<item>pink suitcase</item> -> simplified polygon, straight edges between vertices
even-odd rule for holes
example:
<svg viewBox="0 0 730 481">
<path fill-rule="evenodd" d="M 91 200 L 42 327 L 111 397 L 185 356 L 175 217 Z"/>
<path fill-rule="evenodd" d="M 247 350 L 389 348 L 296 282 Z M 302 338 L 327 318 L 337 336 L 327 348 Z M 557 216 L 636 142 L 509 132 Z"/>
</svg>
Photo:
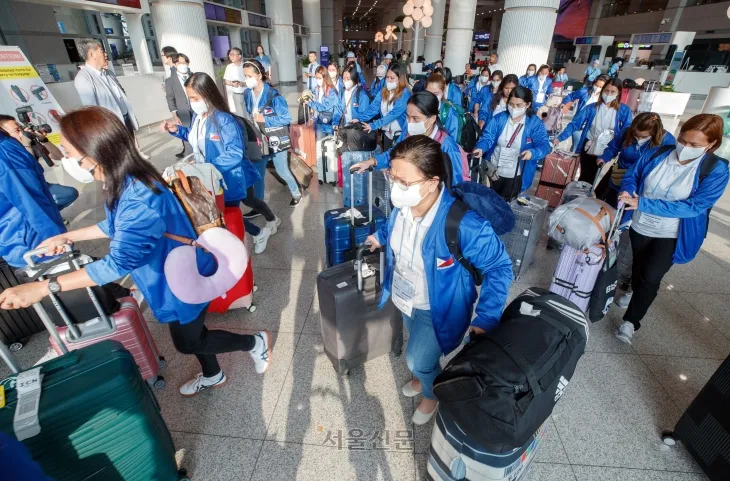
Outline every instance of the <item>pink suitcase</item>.
<svg viewBox="0 0 730 481">
<path fill-rule="evenodd" d="M 579 164 L 578 155 L 573 153 L 560 151 L 556 150 L 546 156 L 537 189 L 535 195 L 548 201 L 549 207 L 554 208 L 559 205 L 563 190 L 574 178 Z"/>
<path fill-rule="evenodd" d="M 598 246 L 592 246 L 586 251 L 580 251 L 568 245 L 564 245 L 549 288 L 550 292 L 560 295 L 574 303 L 586 313 L 589 306 L 591 295 L 604 260 L 604 250 Z"/>
</svg>

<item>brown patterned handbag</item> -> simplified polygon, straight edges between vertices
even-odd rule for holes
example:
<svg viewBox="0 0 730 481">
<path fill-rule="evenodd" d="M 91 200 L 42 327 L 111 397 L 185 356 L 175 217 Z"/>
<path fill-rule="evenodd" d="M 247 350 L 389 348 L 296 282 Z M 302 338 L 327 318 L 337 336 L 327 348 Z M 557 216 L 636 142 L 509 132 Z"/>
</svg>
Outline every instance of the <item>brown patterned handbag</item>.
<svg viewBox="0 0 730 481">
<path fill-rule="evenodd" d="M 202 180 L 194 176 L 187 176 L 180 170 L 175 170 L 177 177 L 171 181 L 172 190 L 182 205 L 193 225 L 198 236 L 208 229 L 215 227 L 225 227 L 224 218 L 220 209 L 216 202 L 216 198 L 207 190 L 205 185 Z"/>
</svg>

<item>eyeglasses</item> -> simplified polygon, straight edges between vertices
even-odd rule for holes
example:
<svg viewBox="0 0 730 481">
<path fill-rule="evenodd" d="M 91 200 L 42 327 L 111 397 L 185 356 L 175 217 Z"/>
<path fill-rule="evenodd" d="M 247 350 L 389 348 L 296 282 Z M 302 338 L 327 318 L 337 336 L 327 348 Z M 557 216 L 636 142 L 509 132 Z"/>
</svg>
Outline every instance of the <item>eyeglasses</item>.
<svg viewBox="0 0 730 481">
<path fill-rule="evenodd" d="M 411 182 L 407 182 L 397 178 L 393 176 L 390 169 L 385 169 L 384 174 L 386 179 L 391 185 L 396 184 L 401 190 L 405 191 L 408 190 L 411 186 L 420 184 L 428 181 L 432 179 L 422 179 L 417 181 Z"/>
</svg>

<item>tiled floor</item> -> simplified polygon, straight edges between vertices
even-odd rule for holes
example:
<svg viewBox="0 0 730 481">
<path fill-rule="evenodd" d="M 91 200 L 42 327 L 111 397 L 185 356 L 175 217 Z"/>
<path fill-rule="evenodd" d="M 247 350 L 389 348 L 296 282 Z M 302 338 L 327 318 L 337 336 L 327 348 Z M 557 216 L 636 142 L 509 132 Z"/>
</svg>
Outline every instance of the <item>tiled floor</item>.
<svg viewBox="0 0 730 481">
<path fill-rule="evenodd" d="M 258 310 L 209 316 L 209 326 L 243 332 L 262 329 L 273 331 L 274 347 L 271 369 L 263 376 L 256 375 L 248 355 L 235 353 L 220 357 L 229 379 L 227 387 L 190 399 L 182 398 L 175 388 L 200 370 L 194 357 L 177 354 L 165 329 L 147 312 L 152 331 L 168 363 L 164 373 L 169 385 L 158 393 L 163 412 L 176 441 L 180 463 L 199 481 L 298 480 L 395 480 L 424 480 L 431 426 L 414 429 L 410 421 L 415 402 L 400 395 L 399 387 L 411 377 L 402 357 L 380 357 L 345 377 L 338 376 L 323 353 L 315 279 L 324 262 L 322 216 L 325 209 L 340 206 L 340 195 L 315 183 L 295 210 L 287 206 L 288 190 L 269 177 L 267 181 L 267 200 L 283 222 L 264 254 L 254 257 Z M 705 478 L 682 446 L 670 448 L 660 443 L 659 432 L 674 425 L 683 410 L 730 351 L 730 240 L 730 193 L 715 208 L 710 232 L 701 255 L 689 265 L 673 267 L 633 346 L 625 346 L 613 337 L 614 325 L 621 319 L 621 311 L 614 306 L 606 319 L 591 326 L 590 343 L 571 384 L 548 423 L 548 432 L 529 477 L 529 481 L 699 481 Z M 101 188 L 97 184 L 84 186 L 80 200 L 64 214 L 73 219 L 72 228 L 89 225 L 104 217 Z M 558 252 L 546 250 L 544 238 L 535 264 L 511 289 L 512 297 L 528 287 L 548 285 Z M 171 163 L 180 143 L 154 131 L 140 136 L 141 144 L 159 168 Z M 30 366 L 46 352 L 46 336 L 38 335 L 18 355 L 23 365 Z M 359 430 L 367 441 L 364 446 L 348 446 L 346 438 L 351 430 Z M 369 440 L 387 431 L 391 439 L 385 449 L 374 449 Z M 81 246 L 87 254 L 103 255 L 107 247 L 103 241 Z M 68 183 L 62 171 L 50 173 Z M 338 433 L 343 434 L 342 447 L 338 448 Z"/>
</svg>

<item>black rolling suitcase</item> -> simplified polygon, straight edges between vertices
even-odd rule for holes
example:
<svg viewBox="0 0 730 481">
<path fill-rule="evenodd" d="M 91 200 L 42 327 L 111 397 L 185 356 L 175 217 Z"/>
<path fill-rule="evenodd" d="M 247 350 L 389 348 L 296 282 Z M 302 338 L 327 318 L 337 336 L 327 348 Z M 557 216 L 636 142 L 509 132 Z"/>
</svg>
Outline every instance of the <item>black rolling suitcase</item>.
<svg viewBox="0 0 730 481">
<path fill-rule="evenodd" d="M 0 309 L 0 342 L 9 346 L 12 351 L 16 351 L 22 348 L 24 343 L 34 334 L 46 330 L 40 319 L 33 309 L 27 307 L 26 309 L 10 310 Z M 8 265 L 4 260 L 0 259 L 0 292 L 8 288 L 16 286 L 21 283 L 15 275 L 15 269 Z"/>
<path fill-rule="evenodd" d="M 664 443 L 671 446 L 675 445 L 677 440 L 681 440 L 686 448 L 711 481 L 727 481 L 730 477 L 730 357 L 728 357 L 713 375 L 681 417 L 673 431 L 666 431 L 661 435 Z"/>
<path fill-rule="evenodd" d="M 382 309 L 378 308 L 381 296 L 384 265 L 384 254 L 363 257 L 368 246 L 362 246 L 358 249 L 356 259 L 329 268 L 319 274 L 317 280 L 318 297 L 320 305 L 321 327 L 325 352 L 336 370 L 341 374 L 349 374 L 350 369 L 374 358 L 393 352 L 397 355 L 401 353 L 403 341 L 402 316 L 389 300 Z"/>
</svg>

